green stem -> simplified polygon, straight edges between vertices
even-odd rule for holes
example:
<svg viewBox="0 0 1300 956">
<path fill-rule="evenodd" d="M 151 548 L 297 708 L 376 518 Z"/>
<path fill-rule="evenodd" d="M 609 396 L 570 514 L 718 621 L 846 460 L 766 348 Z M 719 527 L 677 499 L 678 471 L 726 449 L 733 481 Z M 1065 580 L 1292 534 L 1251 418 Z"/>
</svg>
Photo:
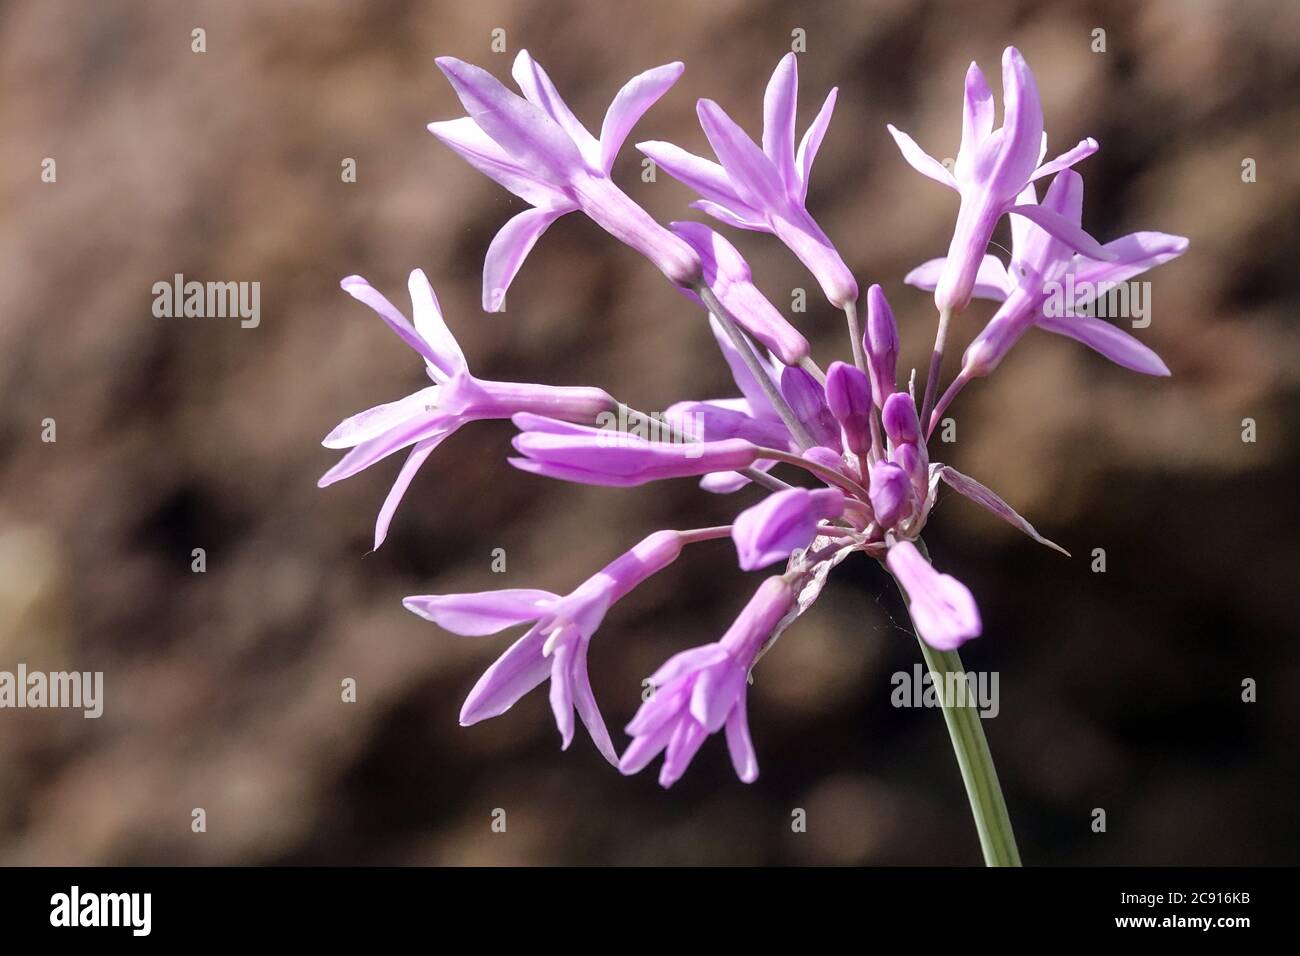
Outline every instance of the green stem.
<svg viewBox="0 0 1300 956">
<path fill-rule="evenodd" d="M 1010 820 L 991 755 L 972 693 L 963 693 L 964 703 L 945 699 L 946 674 L 966 674 L 957 651 L 938 651 L 917 637 L 938 696 L 973 814 L 986 866 L 1020 866 L 1021 862 Z"/>
<path fill-rule="evenodd" d="M 966 682 L 964 666 L 956 650 L 941 651 L 929 646 L 917 633 L 917 639 L 939 700 L 975 822 L 986 866 L 1022 866 L 1009 816 L 990 751 L 983 730 L 975 696 Z M 962 691 L 954 695 L 958 700 L 949 699 L 946 694 L 950 684 L 948 674 L 961 675 Z M 919 537 L 914 543 L 928 561 L 930 555 Z M 905 589 L 895 580 L 906 601 L 910 602 Z"/>
</svg>

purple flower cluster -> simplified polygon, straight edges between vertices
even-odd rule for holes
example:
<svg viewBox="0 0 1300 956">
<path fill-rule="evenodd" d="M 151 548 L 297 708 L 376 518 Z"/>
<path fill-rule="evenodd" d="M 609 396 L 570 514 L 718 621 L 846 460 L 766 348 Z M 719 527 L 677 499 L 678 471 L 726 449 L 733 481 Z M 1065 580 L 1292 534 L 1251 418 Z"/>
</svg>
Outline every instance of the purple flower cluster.
<svg viewBox="0 0 1300 956">
<path fill-rule="evenodd" d="M 548 678 L 551 709 L 566 749 L 580 720 L 600 753 L 625 774 L 636 773 L 662 753 L 661 785 L 677 781 L 707 737 L 723 729 L 736 773 L 748 783 L 759 773 L 747 719 L 747 688 L 758 657 L 815 601 L 833 567 L 856 551 L 879 561 L 899 583 L 919 636 L 936 649 L 952 649 L 982 633 L 981 615 L 966 585 L 933 569 L 920 539 L 941 483 L 980 504 L 1044 545 L 1056 548 L 993 491 L 931 457 L 930 436 L 943 411 L 970 380 L 987 375 L 1033 325 L 1076 339 L 1122 366 L 1151 375 L 1170 374 L 1155 352 L 1086 308 L 1107 289 L 1184 252 L 1185 238 L 1141 231 L 1101 245 L 1082 229 L 1082 178 L 1070 167 L 1099 149 L 1091 138 L 1047 163 L 1043 113 L 1032 74 L 1019 52 L 1009 47 L 1003 57 L 1004 117 L 995 130 L 993 95 L 975 63 L 967 73 L 960 149 L 951 172 L 898 129 L 888 127 L 908 164 L 959 193 L 960 202 L 948 255 L 919 265 L 904 281 L 934 293 L 940 328 L 925 401 L 898 381 L 899 333 L 882 287 L 867 290 L 865 331 L 857 325 L 858 283 L 806 204 L 812 165 L 831 121 L 834 89 L 796 146 L 796 55 L 783 57 L 766 88 L 761 143 L 754 142 L 713 100 L 699 100 L 697 117 L 717 163 L 665 142 L 643 141 L 636 148 L 701 197 L 691 205 L 726 225 L 778 237 L 815 277 L 829 302 L 847 314 L 853 357 L 821 371 L 805 338 L 755 286 L 748 262 L 726 238 L 701 222 L 658 223 L 611 180 L 613 161 L 635 123 L 683 74 L 679 62 L 647 70 L 620 89 L 595 137 L 570 110 L 541 66 L 521 51 L 512 72 L 521 96 L 478 67 L 445 56 L 437 61 L 468 114 L 428 128 L 461 157 L 530 205 L 501 228 L 486 253 L 481 294 L 485 311 L 503 309 L 505 293 L 547 225 L 575 210 L 651 261 L 700 311 L 732 374 L 739 396 L 676 402 L 656 422 L 597 388 L 497 382 L 474 378 L 422 271 L 410 274 L 411 321 L 361 277 L 343 279 L 343 289 L 373 309 L 424 361 L 432 385 L 344 420 L 323 442 L 349 451 L 319 482 L 324 487 L 405 448 L 410 452 L 376 521 L 375 547 L 383 543 L 392 515 L 419 468 L 442 441 L 470 420 L 510 419 L 517 428 L 510 464 L 537 475 L 591 485 L 628 486 L 692 476 L 710 493 L 757 492 L 763 495 L 722 527 L 657 531 L 564 595 L 529 589 L 408 597 L 406 608 L 456 634 L 481 637 L 518 625 L 528 628 L 482 676 L 461 708 L 462 725 L 500 715 Z M 677 653 L 648 679 L 652 692 L 625 727 L 631 740 L 620 756 L 602 717 L 586 671 L 589 647 L 612 605 L 696 543 L 730 537 L 741 570 L 786 566 L 763 580 L 730 629 L 716 642 Z M 995 299 L 1001 305 L 966 349 L 959 372 L 937 403 L 932 402 L 948 316 L 962 312 L 973 298 Z M 1014 242 L 1009 267 L 987 252 L 994 228 L 1009 213 Z M 1064 312 L 1048 306 L 1061 284 L 1074 291 Z M 1041 203 L 1034 183 L 1052 178 Z"/>
</svg>

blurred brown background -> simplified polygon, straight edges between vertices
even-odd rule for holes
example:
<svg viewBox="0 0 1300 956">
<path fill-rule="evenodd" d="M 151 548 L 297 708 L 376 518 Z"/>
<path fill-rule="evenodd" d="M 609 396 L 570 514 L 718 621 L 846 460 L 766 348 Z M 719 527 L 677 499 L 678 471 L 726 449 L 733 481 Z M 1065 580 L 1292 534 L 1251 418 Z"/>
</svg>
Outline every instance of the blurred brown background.
<svg viewBox="0 0 1300 956">
<path fill-rule="evenodd" d="M 612 771 L 582 736 L 562 755 L 543 691 L 500 718 L 465 730 L 456 724 L 463 695 L 510 638 L 455 638 L 403 611 L 403 594 L 514 586 L 567 589 L 652 529 L 722 522 L 754 497 L 711 498 L 687 480 L 631 491 L 560 485 L 509 468 L 506 423 L 466 427 L 424 467 L 380 552 L 367 555 L 374 518 L 399 459 L 322 492 L 313 483 L 336 457 L 317 442 L 342 417 L 420 386 L 419 360 L 336 283 L 359 271 L 405 310 L 407 271 L 425 268 L 476 371 L 486 378 L 603 386 L 642 409 L 732 392 L 701 320 L 653 269 L 576 215 L 554 225 L 525 266 L 502 316 L 478 308 L 481 258 L 495 230 L 522 205 L 433 140 L 423 125 L 462 114 L 432 57 L 453 53 L 506 77 L 515 51 L 527 46 L 592 129 L 619 85 L 637 70 L 681 58 L 687 74 L 631 134 L 704 150 L 693 101 L 712 96 L 756 133 L 766 77 L 802 27 L 800 132 L 832 84 L 842 95 L 813 179 L 811 206 L 863 283 L 883 282 L 903 328 L 906 367 L 923 362 L 934 329 L 930 297 L 901 284 L 908 268 L 945 250 L 956 205 L 951 194 L 908 169 L 884 129 L 892 120 L 941 158 L 958 146 L 962 74 L 972 57 L 996 80 L 1001 47 L 1016 43 L 1037 73 L 1054 148 L 1094 134 L 1103 148 L 1085 163 L 1085 225 L 1104 240 L 1138 228 L 1190 235 L 1191 253 L 1153 273 L 1153 325 L 1140 334 L 1175 370 L 1172 380 L 1144 380 L 1052 335 L 1031 334 L 997 374 L 962 397 L 953 463 L 996 489 L 1076 557 L 1051 554 L 949 495 L 926 532 L 937 563 L 972 586 L 987 630 L 964 654 L 968 667 L 1000 672 L 1002 713 L 986 725 L 1027 863 L 1284 863 L 1297 861 L 1296 426 L 1300 152 L 1300 5 L 1292 2 L 695 4 L 245 0 L 181 3 L 11 0 L 0 6 L 0 438 L 0 668 L 104 670 L 106 714 L 0 710 L 0 863 L 978 863 L 978 847 L 939 712 L 891 708 L 889 676 L 920 658 L 877 567 L 855 558 L 758 669 L 749 711 L 763 775 L 752 787 L 736 782 L 720 740 L 711 740 L 674 790 Z M 639 680 L 675 650 L 717 638 L 755 584 L 720 543 L 700 546 L 612 611 L 592 650 L 593 681 L 613 730 L 639 702 Z M 810 312 L 798 318 L 823 365 L 847 352 L 841 324 L 802 269 L 770 236 L 734 235 L 772 299 L 787 310 L 792 287 L 809 288 Z M 153 318 L 151 284 L 180 272 L 190 279 L 260 281 L 262 322 Z M 645 185 L 629 146 L 614 175 L 660 219 L 682 217 L 691 194 L 665 176 Z M 959 352 L 989 307 L 980 304 L 957 330 Z M 1259 681 L 1259 703 L 1240 702 L 1243 678 Z M 1107 809 L 1108 833 L 1090 832 L 1092 808 Z M 358 703 L 340 702 L 343 678 L 358 680 Z M 192 548 L 206 548 L 208 572 L 190 572 Z M 1094 547 L 1106 548 L 1108 573 L 1089 571 Z M 496 547 L 507 549 L 508 574 L 489 572 Z M 57 183 L 40 182 L 42 158 L 57 160 Z M 1257 420 L 1258 443 L 1241 442 L 1242 418 Z M 791 833 L 792 809 L 807 810 L 808 833 Z M 207 810 L 207 833 L 190 832 L 193 807 Z M 508 55 L 489 50 L 495 27 L 506 29 Z M 358 182 L 340 182 L 343 158 L 356 158 Z M 57 444 L 40 441 L 42 419 L 57 420 Z M 206 29 L 207 53 L 191 53 L 192 28 Z M 1258 182 L 1241 182 L 1244 157 L 1258 161 Z M 508 811 L 507 833 L 489 831 L 496 807 Z M 1107 53 L 1090 51 L 1096 27 L 1106 29 Z"/>
</svg>

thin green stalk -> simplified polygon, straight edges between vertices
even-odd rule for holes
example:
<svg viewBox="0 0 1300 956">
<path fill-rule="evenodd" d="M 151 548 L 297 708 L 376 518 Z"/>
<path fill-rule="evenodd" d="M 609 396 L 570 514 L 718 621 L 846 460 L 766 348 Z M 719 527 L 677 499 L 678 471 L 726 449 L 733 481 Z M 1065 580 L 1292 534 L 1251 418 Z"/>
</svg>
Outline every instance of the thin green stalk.
<svg viewBox="0 0 1300 956">
<path fill-rule="evenodd" d="M 940 700 L 945 720 L 971 807 L 986 865 L 991 866 L 1021 866 L 1021 861 L 1004 799 L 973 695 L 966 692 L 964 702 L 945 699 L 946 674 L 966 674 L 957 651 L 938 651 L 917 638 Z"/>
<path fill-rule="evenodd" d="M 941 651 L 931 647 L 917 633 L 917 639 L 939 700 L 975 822 L 986 866 L 1022 866 L 1008 812 L 982 725 L 974 694 L 970 692 L 959 693 L 960 700 L 949 699 L 946 695 L 949 685 L 948 674 L 960 675 L 964 689 L 966 671 L 956 650 Z M 920 538 L 914 542 L 920 552 L 929 560 L 928 551 Z M 895 580 L 906 602 L 910 603 L 906 590 Z"/>
</svg>

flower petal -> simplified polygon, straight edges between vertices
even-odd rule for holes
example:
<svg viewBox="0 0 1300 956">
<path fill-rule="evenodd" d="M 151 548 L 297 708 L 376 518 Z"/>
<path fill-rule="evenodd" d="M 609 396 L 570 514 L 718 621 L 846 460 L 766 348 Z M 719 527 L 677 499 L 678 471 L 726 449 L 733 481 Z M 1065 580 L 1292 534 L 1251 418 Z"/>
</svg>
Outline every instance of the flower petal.
<svg viewBox="0 0 1300 956">
<path fill-rule="evenodd" d="M 379 512 L 376 523 L 373 548 L 377 550 L 385 541 L 393 515 L 419 469 L 441 442 L 444 436 L 440 436 L 416 444 L 400 470 Z"/>
<path fill-rule="evenodd" d="M 672 737 L 679 722 L 690 720 L 689 715 L 674 711 L 667 714 L 668 718 L 652 731 L 635 737 L 619 760 L 618 769 L 623 775 L 632 775 L 643 769 L 665 748 Z"/>
<path fill-rule="evenodd" d="M 394 332 L 409 346 L 431 363 L 436 365 L 439 360 L 437 354 L 429 344 L 425 342 L 416 329 L 397 308 L 365 279 L 357 274 L 343 278 L 340 283 L 343 290 L 375 311 Z"/>
<path fill-rule="evenodd" d="M 545 111 L 510 91 L 486 70 L 451 57 L 438 57 L 436 62 L 451 84 L 470 117 L 515 161 L 551 185 L 561 188 L 586 169 L 586 163 L 579 149 L 568 135 Z"/>
<path fill-rule="evenodd" d="M 726 721 L 726 740 L 730 756 L 737 775 L 742 782 L 751 783 L 758 777 L 758 764 L 747 721 L 747 689 L 739 695 Z"/>
<path fill-rule="evenodd" d="M 1019 51 L 1011 46 L 1004 50 L 1002 61 L 1004 115 L 996 161 L 985 185 L 993 194 L 1009 198 L 1019 193 L 1038 165 L 1043 143 L 1044 125 L 1042 107 L 1033 74 Z"/>
<path fill-rule="evenodd" d="M 318 480 L 318 487 L 323 488 L 354 475 L 380 460 L 404 448 L 427 439 L 444 438 L 461 425 L 461 418 L 436 411 L 424 416 L 418 416 L 402 423 L 379 436 L 360 442 L 353 448 Z"/>
<path fill-rule="evenodd" d="M 482 293 L 482 306 L 485 312 L 497 312 L 504 310 L 506 292 L 537 240 L 552 222 L 570 210 L 566 208 L 554 209 L 541 209 L 533 208 L 520 213 L 512 218 L 499 230 L 489 247 L 484 261 Z"/>
<path fill-rule="evenodd" d="M 722 728 L 737 696 L 745 686 L 748 674 L 747 669 L 734 661 L 729 660 L 700 671 L 693 687 L 689 707 L 691 715 L 711 734 Z"/>
<path fill-rule="evenodd" d="M 546 638 L 540 627 L 535 626 L 501 655 L 484 673 L 466 698 L 460 714 L 460 725 L 469 726 L 482 720 L 502 714 L 527 693 L 544 682 L 551 673 L 552 661 L 542 653 Z"/>
<path fill-rule="evenodd" d="M 462 350 L 445 323 L 437 298 L 425 273 L 419 268 L 410 273 L 408 280 L 408 289 L 412 302 L 414 327 L 419 335 L 430 347 L 437 359 L 433 366 L 446 378 L 450 378 L 466 368 L 466 361 Z"/>
<path fill-rule="evenodd" d="M 396 401 L 377 405 L 349 417 L 338 424 L 321 442 L 324 447 L 336 449 L 353 447 L 362 442 L 378 437 L 417 415 L 425 414 L 436 405 L 441 385 L 432 385 Z"/>
<path fill-rule="evenodd" d="M 605 174 L 610 171 L 617 155 L 631 130 L 649 108 L 671 88 L 684 71 L 684 65 L 680 62 L 673 62 L 646 71 L 632 78 L 619 91 L 607 110 L 601 129 L 599 142 L 600 146 L 599 167 Z"/>
<path fill-rule="evenodd" d="M 1055 158 L 1051 161 L 1038 167 L 1029 179 L 1033 181 L 1056 173 L 1071 167 L 1076 163 L 1096 152 L 1099 148 L 1097 141 L 1090 137 L 1083 140 L 1073 148 Z"/>
<path fill-rule="evenodd" d="M 968 146 L 973 150 L 978 148 L 990 134 L 993 128 L 995 110 L 992 93 L 982 71 L 976 62 L 972 61 L 965 78 L 964 93 L 962 135 L 962 146 L 963 150 Z"/>
<path fill-rule="evenodd" d="M 719 164 L 690 153 L 671 143 L 660 141 L 645 141 L 637 144 L 637 149 L 652 159 L 657 166 L 707 200 L 728 208 L 739 218 L 754 221 L 761 221 L 762 214 L 742 200 L 728 177 L 726 170 Z"/>
<path fill-rule="evenodd" d="M 763 151 L 775 167 L 787 193 L 793 193 L 799 186 L 795 160 L 795 128 L 798 84 L 796 55 L 791 52 L 783 56 L 773 73 L 765 90 L 762 141 Z"/>
<path fill-rule="evenodd" d="M 695 200 L 689 204 L 691 208 L 697 209 L 732 227 L 749 231 L 770 232 L 770 227 L 752 210 L 748 210 L 755 218 L 742 218 L 729 208 L 708 200 Z"/>
<path fill-rule="evenodd" d="M 729 656 L 725 648 L 716 642 L 686 650 L 673 656 L 648 678 L 650 684 L 661 691 L 671 682 L 688 673 L 700 670 L 728 660 Z M 629 724 L 629 733 L 635 733 Z"/>
<path fill-rule="evenodd" d="M 572 681 L 572 658 L 574 653 L 573 640 L 562 636 L 555 643 L 550 655 L 552 660 L 549 701 L 562 741 L 562 750 L 567 750 L 572 742 L 575 727 L 574 704 L 574 689 Z"/>
<path fill-rule="evenodd" d="M 573 665 L 573 701 L 579 716 L 598 750 L 612 766 L 618 767 L 619 761 L 608 730 L 598 707 L 589 679 L 587 663 L 587 647 L 583 646 L 575 653 Z"/>
<path fill-rule="evenodd" d="M 1014 284 L 1002 261 L 993 255 L 985 255 L 980 263 L 972 293 L 973 297 L 997 301 L 1005 300 Z M 933 291 L 946 262 L 946 258 L 936 258 L 928 261 L 910 271 L 904 278 L 905 283 L 919 289 Z"/>
<path fill-rule="evenodd" d="M 944 165 L 921 149 L 914 139 L 891 124 L 887 124 L 887 128 L 893 137 L 906 161 L 918 172 L 956 191 L 959 187 L 953 176 Z"/>
<path fill-rule="evenodd" d="M 566 194 L 516 162 L 468 116 L 454 120 L 429 123 L 427 129 L 474 168 L 531 205 L 539 207 L 554 207 L 571 202 Z"/>
<path fill-rule="evenodd" d="M 704 728 L 695 721 L 684 717 L 677 724 L 666 746 L 664 761 L 658 780 L 662 787 L 669 788 L 684 774 L 690 763 L 708 736 Z"/>
<path fill-rule="evenodd" d="M 740 127 L 713 100 L 701 99 L 697 105 L 697 116 L 710 144 L 726 172 L 733 187 L 742 200 L 753 208 L 765 211 L 782 211 L 788 204 L 784 184 L 775 165 Z"/>
<path fill-rule="evenodd" d="M 600 147 L 596 140 L 571 111 L 540 64 L 536 62 L 526 50 L 520 50 L 513 63 L 512 75 L 527 100 L 541 109 L 565 131 L 588 164 L 595 168 L 599 162 Z"/>
<path fill-rule="evenodd" d="M 1063 216 L 1042 205 L 1021 204 L 1012 206 L 1006 211 L 1031 221 L 1054 238 L 1060 241 L 1070 248 L 1090 258 L 1106 261 L 1111 261 L 1117 258 L 1116 254 L 1109 251 L 1077 224 L 1071 222 Z"/>
<path fill-rule="evenodd" d="M 1085 258 L 1076 259 L 1075 284 L 1090 283 L 1094 288 L 1125 281 L 1183 254 L 1189 246 L 1188 238 L 1180 236 L 1149 231 L 1129 234 L 1105 244 L 1103 248 L 1114 257 L 1109 261 L 1090 261 Z M 1075 305 L 1082 305 L 1086 300 L 1079 300 Z"/>
<path fill-rule="evenodd" d="M 834 111 L 838 89 L 833 87 L 829 92 L 820 110 L 806 131 L 799 145 L 795 161 L 798 177 L 798 187 L 797 192 L 800 202 L 806 201 L 810 180 L 812 167 Z"/>
<path fill-rule="evenodd" d="M 1040 328 L 1072 338 L 1090 347 L 1118 365 L 1143 374 L 1158 376 L 1167 376 L 1171 374 L 1167 366 L 1154 351 L 1127 332 L 1101 319 L 1091 316 L 1076 314 L 1057 317 L 1041 316 L 1036 323 Z"/>
<path fill-rule="evenodd" d="M 463 636 L 480 636 L 494 634 L 512 626 L 537 620 L 546 614 L 558 596 L 550 592 L 536 589 L 506 589 L 491 591 L 437 595 L 419 595 L 406 597 L 402 604 L 409 610 L 451 632 Z"/>
</svg>

